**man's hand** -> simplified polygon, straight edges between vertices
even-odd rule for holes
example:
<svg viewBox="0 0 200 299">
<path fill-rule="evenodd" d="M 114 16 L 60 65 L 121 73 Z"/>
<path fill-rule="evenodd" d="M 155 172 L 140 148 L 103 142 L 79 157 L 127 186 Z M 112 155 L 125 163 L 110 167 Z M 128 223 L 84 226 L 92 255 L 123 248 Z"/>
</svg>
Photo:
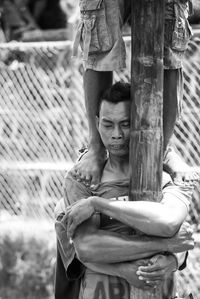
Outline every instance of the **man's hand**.
<svg viewBox="0 0 200 299">
<path fill-rule="evenodd" d="M 89 218 L 93 215 L 95 211 L 93 205 L 92 206 L 92 201 L 94 197 L 87 197 L 89 198 L 79 200 L 72 205 L 68 207 L 67 207 L 66 211 L 67 227 L 67 233 L 69 238 L 73 238 L 74 233 L 78 225 L 80 224 Z"/>
<path fill-rule="evenodd" d="M 149 259 L 140 259 L 140 260 L 124 263 L 122 263 L 122 277 L 127 280 L 128 283 L 133 286 L 140 289 L 147 290 L 148 290 L 155 286 L 153 284 L 149 285 L 146 283 L 145 279 L 140 279 L 140 278 L 137 273 L 138 269 L 143 266 L 144 267 L 148 265 L 149 261 Z"/>
<path fill-rule="evenodd" d="M 173 237 L 168 239 L 168 247 L 167 251 L 172 252 L 176 252 L 176 253 L 185 251 L 190 250 L 194 248 L 194 239 L 192 235 L 193 234 L 193 230 L 189 223 L 185 222 L 184 222 L 181 227 L 179 231 Z"/>
<path fill-rule="evenodd" d="M 146 290 L 150 290 L 155 286 L 149 285 L 147 284 L 145 280 L 141 280 L 139 279 L 137 274 L 136 273 L 138 269 L 139 266 L 144 266 L 148 265 L 149 259 L 139 259 L 141 260 L 127 262 L 106 264 L 98 263 L 84 263 L 85 266 L 93 271 L 107 275 L 117 276 L 122 278 L 126 280 L 130 285 L 140 289 Z"/>
<path fill-rule="evenodd" d="M 137 271 L 136 273 L 138 276 L 139 280 L 140 280 L 144 281 L 147 285 L 152 286 L 156 286 L 162 283 L 162 282 L 168 275 L 177 270 L 177 262 L 176 258 L 173 254 L 167 255 L 157 254 L 159 255 L 156 255 L 150 259 L 148 265 L 144 265 L 139 266 Z"/>
</svg>

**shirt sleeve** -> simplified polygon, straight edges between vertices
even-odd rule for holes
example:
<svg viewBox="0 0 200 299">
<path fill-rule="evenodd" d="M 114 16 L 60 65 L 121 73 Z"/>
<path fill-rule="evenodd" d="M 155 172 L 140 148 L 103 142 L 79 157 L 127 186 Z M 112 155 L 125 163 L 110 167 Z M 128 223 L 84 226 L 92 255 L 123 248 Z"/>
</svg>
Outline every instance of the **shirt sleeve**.
<svg viewBox="0 0 200 299">
<path fill-rule="evenodd" d="M 54 208 L 54 213 L 55 219 L 57 219 L 59 215 L 65 212 L 65 207 L 64 198 L 61 198 L 57 203 L 55 209 Z"/>
<path fill-rule="evenodd" d="M 164 203 L 174 203 L 176 199 L 177 200 L 183 203 L 186 207 L 188 211 L 189 211 L 191 199 L 192 197 L 193 188 L 188 186 L 180 186 L 172 184 L 172 185 L 170 184 L 163 188 L 163 192 L 162 190 L 163 196 L 161 202 Z"/>
<path fill-rule="evenodd" d="M 82 275 L 84 271 L 84 267 L 82 263 L 75 257 L 75 252 L 73 244 L 69 239 L 67 236 L 66 226 L 62 224 L 65 222 L 66 218 L 64 214 L 63 214 L 58 216 L 60 217 L 56 220 L 55 227 L 57 238 L 58 245 L 57 250 L 58 250 L 64 267 L 66 272 L 66 275 L 69 280 L 73 280 L 77 279 L 82 276 Z"/>
<path fill-rule="evenodd" d="M 69 174 L 68 173 L 65 177 L 64 190 L 64 202 L 66 207 L 72 204 L 78 200 L 85 198 L 87 198 L 90 196 L 92 196 L 92 193 L 89 187 L 88 187 L 81 182 L 79 182 Z"/>
<path fill-rule="evenodd" d="M 60 200 L 55 209 L 56 219 L 55 227 L 58 243 L 58 248 L 65 270 L 69 279 L 74 279 L 78 278 L 83 274 L 84 266 L 76 259 L 75 255 L 75 251 L 73 243 L 70 240 L 67 235 L 67 220 L 68 222 L 67 216 L 65 212 L 66 207 L 70 205 L 83 198 L 87 198 L 92 195 L 91 190 L 81 183 L 76 181 L 73 177 L 67 174 L 65 178 L 64 193 L 64 198 Z"/>
</svg>

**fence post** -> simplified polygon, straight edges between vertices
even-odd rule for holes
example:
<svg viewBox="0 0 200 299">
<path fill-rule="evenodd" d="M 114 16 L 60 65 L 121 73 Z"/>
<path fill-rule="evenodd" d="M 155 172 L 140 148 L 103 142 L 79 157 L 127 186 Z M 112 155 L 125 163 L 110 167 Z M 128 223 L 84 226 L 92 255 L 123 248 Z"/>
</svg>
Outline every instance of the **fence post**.
<svg viewBox="0 0 200 299">
<path fill-rule="evenodd" d="M 130 162 L 131 177 L 130 180 L 130 200 L 140 200 L 157 201 L 161 194 L 162 171 L 163 149 L 162 151 L 163 135 L 162 113 L 163 105 L 163 59 L 164 27 L 164 0 L 132 0 L 132 30 L 131 34 L 132 40 L 131 67 L 131 94 L 132 99 L 131 118 Z M 140 290 L 132 287 L 131 294 L 131 298 L 138 299 L 161 299 L 161 289 L 157 288 L 152 292 Z"/>
</svg>

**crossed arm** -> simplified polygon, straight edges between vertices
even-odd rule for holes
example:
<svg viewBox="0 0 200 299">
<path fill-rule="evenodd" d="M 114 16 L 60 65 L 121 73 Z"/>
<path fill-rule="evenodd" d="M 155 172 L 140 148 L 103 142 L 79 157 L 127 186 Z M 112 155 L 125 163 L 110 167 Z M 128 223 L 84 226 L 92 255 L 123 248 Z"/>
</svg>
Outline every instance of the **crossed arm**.
<svg viewBox="0 0 200 299">
<path fill-rule="evenodd" d="M 139 280 L 135 280 L 136 270 L 140 261 L 136 261 L 156 254 L 163 251 L 178 252 L 185 251 L 193 248 L 194 244 L 191 230 L 185 225 L 182 226 L 178 234 L 175 234 L 180 227 L 188 212 L 187 207 L 178 197 L 169 192 L 168 196 L 172 196 L 171 200 L 165 201 L 161 203 L 145 202 L 116 202 L 101 198 L 95 197 L 91 197 L 79 200 L 67 209 L 66 214 L 68 232 L 68 236 L 73 236 L 74 247 L 78 258 L 90 269 L 106 274 L 119 276 L 124 278 L 132 284 L 137 284 Z M 147 234 L 151 235 L 155 234 L 158 237 L 138 236 L 125 236 L 109 231 L 101 230 L 94 224 L 97 211 L 117 219 L 129 226 L 137 228 Z M 150 259 L 142 261 L 143 266 L 139 265 L 147 273 L 155 275 L 156 272 L 160 278 L 162 271 L 166 272 L 166 268 L 172 273 L 176 264 L 173 256 L 169 257 L 164 257 L 165 261 L 163 268 L 155 263 L 150 266 L 146 266 L 146 262 L 152 262 Z M 175 235 L 171 238 L 166 238 L 172 235 Z M 162 234 L 165 238 L 161 238 Z"/>
<path fill-rule="evenodd" d="M 171 254 L 167 255 L 161 254 L 157 254 L 151 258 L 144 259 L 140 259 L 136 261 L 131 261 L 127 262 L 110 264 L 90 263 L 85 263 L 86 267 L 96 272 L 109 275 L 118 276 L 125 279 L 129 284 L 134 286 L 138 288 L 147 289 L 152 286 L 160 284 L 168 275 L 177 270 L 177 261 L 175 256 Z M 182 253 L 180 258 L 178 258 L 182 264 L 185 258 L 185 253 Z"/>
<path fill-rule="evenodd" d="M 132 285 L 136 287 L 145 289 L 156 284 L 168 274 L 177 269 L 177 261 L 173 255 L 165 256 L 159 254 L 159 263 L 150 257 L 160 252 L 167 251 L 175 252 L 187 250 L 193 248 L 193 243 L 192 238 L 188 239 L 188 231 L 186 234 L 186 225 L 174 238 L 165 238 L 142 236 L 126 236 L 108 231 L 98 229 L 94 224 L 96 220 L 94 218 L 81 224 L 77 229 L 74 239 L 74 246 L 78 259 L 87 267 L 94 271 L 110 275 L 119 276 L 127 280 Z M 148 285 L 145 284 L 145 279 L 150 281 Z M 143 278 L 141 281 L 138 277 L 138 275 Z"/>
<path fill-rule="evenodd" d="M 92 216 L 95 212 L 99 212 L 113 218 L 117 219 L 128 226 L 139 230 L 148 235 L 167 237 L 173 236 L 179 229 L 188 214 L 188 208 L 185 202 L 186 202 L 190 195 L 188 193 L 176 186 L 171 186 L 166 188 L 161 202 L 131 201 L 114 201 L 99 197 L 90 197 L 80 200 L 73 205 L 67 208 L 66 213 L 68 216 L 68 233 L 70 237 L 72 237 L 78 225 Z"/>
<path fill-rule="evenodd" d="M 78 226 L 73 240 L 75 249 L 78 257 L 82 262 L 105 263 L 111 263 L 131 261 L 151 256 L 157 253 L 165 251 L 174 253 L 186 251 L 193 248 L 194 245 L 191 231 L 189 226 L 185 223 L 174 237 L 170 238 L 165 238 L 142 235 L 124 235 L 114 232 L 102 230 L 94 226 L 94 217 Z"/>
</svg>

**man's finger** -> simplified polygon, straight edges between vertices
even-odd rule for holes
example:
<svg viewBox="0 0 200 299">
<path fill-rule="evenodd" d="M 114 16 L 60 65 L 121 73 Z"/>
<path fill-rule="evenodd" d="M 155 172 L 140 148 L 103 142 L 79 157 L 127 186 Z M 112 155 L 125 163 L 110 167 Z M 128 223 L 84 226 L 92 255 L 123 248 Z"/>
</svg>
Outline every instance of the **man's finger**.
<svg viewBox="0 0 200 299">
<path fill-rule="evenodd" d="M 141 280 L 150 280 L 154 281 L 159 280 L 163 280 L 164 275 L 163 271 L 155 271 L 157 272 L 147 273 L 143 272 L 137 277 Z"/>
<path fill-rule="evenodd" d="M 158 264 L 155 264 L 147 266 L 142 266 L 138 267 L 138 272 L 153 272 L 159 270 L 160 270 L 161 266 Z"/>
</svg>

